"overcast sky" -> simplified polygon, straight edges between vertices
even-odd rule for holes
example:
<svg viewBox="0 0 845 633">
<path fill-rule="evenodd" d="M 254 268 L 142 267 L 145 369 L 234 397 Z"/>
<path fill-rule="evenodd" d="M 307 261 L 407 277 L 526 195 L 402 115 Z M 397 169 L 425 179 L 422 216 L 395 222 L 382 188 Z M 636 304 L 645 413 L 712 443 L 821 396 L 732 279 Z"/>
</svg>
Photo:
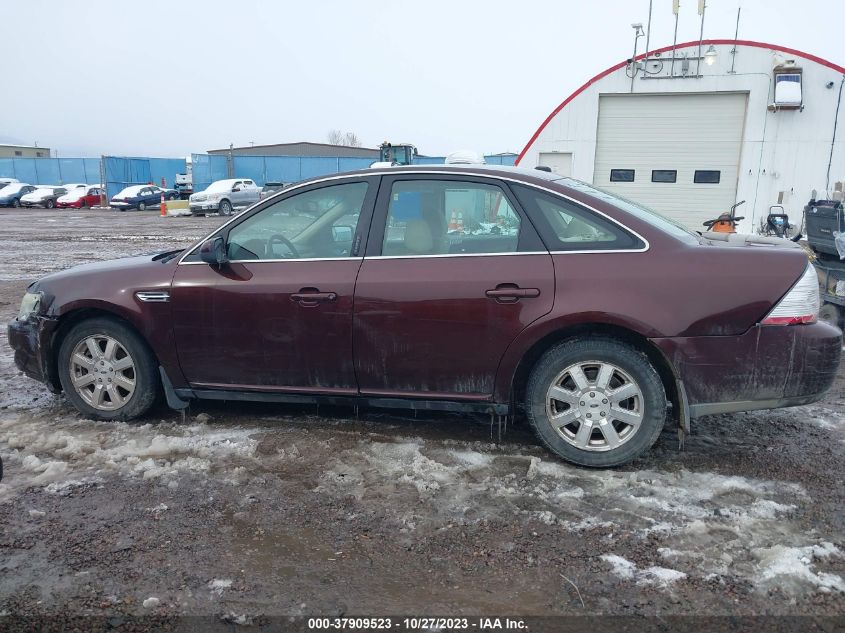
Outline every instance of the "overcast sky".
<svg viewBox="0 0 845 633">
<path fill-rule="evenodd" d="M 423 153 L 435 155 L 466 147 L 484 152 L 519 151 L 546 115 L 585 80 L 632 54 L 632 22 L 647 22 L 649 0 L 427 0 L 419 1 L 319 0 L 275 2 L 240 0 L 147 0 L 133 3 L 109 0 L 3 0 L 3 89 L 0 99 L 0 142 L 38 143 L 58 150 L 60 156 L 111 154 L 145 156 L 179 156 L 228 146 L 300 141 L 324 142 L 330 128 L 356 132 L 366 146 L 375 146 L 383 140 L 414 142 Z M 845 4 L 839 0 L 742 0 L 741 38 L 777 43 L 845 64 L 842 30 L 845 19 Z M 704 29 L 705 38 L 733 38 L 738 0 L 709 0 Z M 672 0 L 654 0 L 650 49 L 672 44 Z M 699 29 L 696 0 L 681 0 L 678 41 L 697 40 Z"/>
</svg>

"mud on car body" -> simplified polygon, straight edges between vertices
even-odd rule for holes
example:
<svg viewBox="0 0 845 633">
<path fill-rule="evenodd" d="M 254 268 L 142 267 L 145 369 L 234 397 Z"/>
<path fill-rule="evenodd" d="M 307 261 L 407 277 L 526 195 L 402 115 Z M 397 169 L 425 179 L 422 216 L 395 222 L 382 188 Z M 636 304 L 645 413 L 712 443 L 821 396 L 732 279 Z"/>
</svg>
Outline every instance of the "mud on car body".
<svg viewBox="0 0 845 633">
<path fill-rule="evenodd" d="M 542 443 L 564 459 L 578 464 L 603 467 L 629 462 L 650 448 L 668 420 L 688 431 L 691 419 L 705 414 L 797 405 L 821 399 L 835 378 L 842 344 L 840 330 L 818 321 L 818 287 L 804 252 L 782 240 L 691 233 L 655 213 L 577 181 L 544 172 L 484 166 L 423 166 L 375 169 L 316 179 L 291 186 L 238 215 L 187 250 L 90 264 L 50 275 L 31 285 L 18 318 L 9 325 L 9 338 L 19 368 L 68 397 L 86 416 L 121 420 L 143 415 L 160 392 L 177 408 L 196 398 L 285 402 L 319 401 L 480 411 L 503 417 L 522 407 Z M 721 279 L 719 292 L 705 292 L 713 278 Z"/>
</svg>

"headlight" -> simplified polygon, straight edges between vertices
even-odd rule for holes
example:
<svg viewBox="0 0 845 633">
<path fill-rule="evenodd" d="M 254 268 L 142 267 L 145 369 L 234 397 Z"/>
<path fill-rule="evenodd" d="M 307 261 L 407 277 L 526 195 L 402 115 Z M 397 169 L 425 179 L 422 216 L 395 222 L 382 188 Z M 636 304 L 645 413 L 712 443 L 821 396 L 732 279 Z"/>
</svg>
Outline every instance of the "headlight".
<svg viewBox="0 0 845 633">
<path fill-rule="evenodd" d="M 22 300 L 18 316 L 17 318 L 22 321 L 27 319 L 39 311 L 43 293 L 39 292 L 32 293 L 26 292 Z"/>
</svg>

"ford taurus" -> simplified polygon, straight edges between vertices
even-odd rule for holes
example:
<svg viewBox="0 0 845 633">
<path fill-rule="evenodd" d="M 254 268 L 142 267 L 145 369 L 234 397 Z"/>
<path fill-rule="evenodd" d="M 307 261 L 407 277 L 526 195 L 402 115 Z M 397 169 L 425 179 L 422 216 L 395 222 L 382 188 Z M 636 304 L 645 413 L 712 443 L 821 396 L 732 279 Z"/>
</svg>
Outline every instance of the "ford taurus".
<svg viewBox="0 0 845 633">
<path fill-rule="evenodd" d="M 30 286 L 8 331 L 18 368 L 66 397 L 85 415 L 106 420 L 143 416 L 161 393 L 177 409 L 194 399 L 326 402 L 476 411 L 504 417 L 522 409 L 542 442 L 562 458 L 581 465 L 604 467 L 626 463 L 649 449 L 669 421 L 687 433 L 692 419 L 709 414 L 798 405 L 820 400 L 835 378 L 842 346 L 841 331 L 817 320 L 819 297 L 816 277 L 803 251 L 783 240 L 693 233 L 644 208 L 574 180 L 539 171 L 478 166 L 429 166 L 376 169 L 314 179 L 291 186 L 256 204 L 186 250 L 84 265 L 44 277 Z"/>
</svg>

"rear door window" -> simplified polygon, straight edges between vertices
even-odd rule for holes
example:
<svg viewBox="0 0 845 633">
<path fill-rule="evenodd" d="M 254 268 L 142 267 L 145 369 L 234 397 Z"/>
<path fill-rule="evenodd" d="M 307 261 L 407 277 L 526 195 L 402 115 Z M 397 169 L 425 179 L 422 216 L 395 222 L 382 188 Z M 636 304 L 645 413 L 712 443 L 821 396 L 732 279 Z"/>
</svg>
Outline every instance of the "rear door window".
<svg viewBox="0 0 845 633">
<path fill-rule="evenodd" d="M 495 185 L 456 180 L 415 179 L 393 182 L 387 209 L 387 221 L 383 238 L 382 256 L 421 256 L 512 253 L 519 249 L 522 221 L 503 189 Z"/>
</svg>

